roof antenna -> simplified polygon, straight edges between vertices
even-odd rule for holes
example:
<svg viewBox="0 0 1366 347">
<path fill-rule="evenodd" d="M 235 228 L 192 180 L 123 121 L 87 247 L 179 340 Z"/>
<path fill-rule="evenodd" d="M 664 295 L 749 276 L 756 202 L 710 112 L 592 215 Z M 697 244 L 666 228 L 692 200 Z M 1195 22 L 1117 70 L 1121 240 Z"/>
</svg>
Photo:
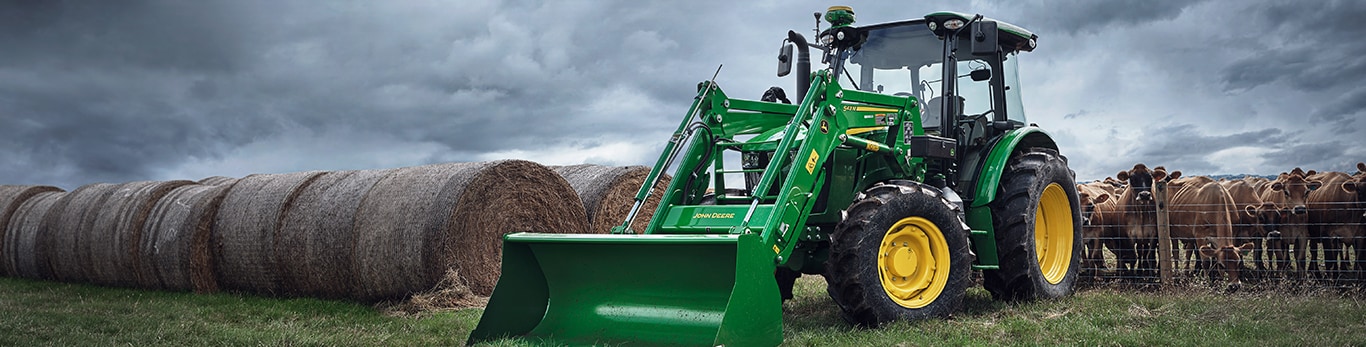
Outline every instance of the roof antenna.
<svg viewBox="0 0 1366 347">
<path fill-rule="evenodd" d="M 814 11 L 813 16 L 815 19 L 815 23 L 816 23 L 814 31 L 815 35 L 812 37 L 816 37 L 818 41 L 819 40 L 820 30 L 820 21 L 822 13 L 820 12 L 815 12 Z"/>
</svg>

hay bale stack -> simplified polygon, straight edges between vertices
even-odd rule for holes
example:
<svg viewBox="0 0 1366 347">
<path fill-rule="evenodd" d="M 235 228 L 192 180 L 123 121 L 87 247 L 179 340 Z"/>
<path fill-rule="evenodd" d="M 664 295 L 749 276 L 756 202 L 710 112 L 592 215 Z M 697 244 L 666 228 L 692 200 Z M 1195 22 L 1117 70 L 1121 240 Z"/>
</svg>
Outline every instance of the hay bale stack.
<svg viewBox="0 0 1366 347">
<path fill-rule="evenodd" d="M 5 244 L 8 226 L 10 222 L 11 217 L 25 201 L 41 193 L 48 192 L 62 192 L 63 190 L 50 186 L 0 185 L 0 259 L 5 258 Z M 6 266 L 0 266 L 0 276 L 10 276 Z"/>
<path fill-rule="evenodd" d="M 356 217 L 357 237 L 353 269 L 357 285 L 355 299 L 378 300 L 397 298 L 432 289 L 445 274 L 452 269 L 464 277 L 474 293 L 488 296 L 500 272 L 502 234 L 525 231 L 565 233 L 582 233 L 587 231 L 586 214 L 574 191 L 565 180 L 540 164 L 518 160 L 490 162 L 441 164 L 397 169 L 374 186 L 362 202 Z"/>
<path fill-rule="evenodd" d="M 188 185 L 176 187 L 155 203 L 143 227 L 142 262 L 142 279 L 156 278 L 157 284 L 155 288 L 169 290 L 191 290 L 202 293 L 216 292 L 218 288 L 214 275 L 209 241 L 214 220 L 220 205 L 231 184 L 218 186 L 210 185 Z"/>
<path fill-rule="evenodd" d="M 238 180 L 227 193 L 216 215 L 211 242 L 215 264 L 216 280 L 223 289 L 245 291 L 266 294 L 275 294 L 280 292 L 279 260 L 275 253 L 278 228 L 293 200 L 302 189 L 324 172 L 318 171 L 296 173 L 253 175 Z"/>
<path fill-rule="evenodd" d="M 196 183 L 203 185 L 220 186 L 227 186 L 234 183 L 239 179 L 235 178 L 222 176 L 212 176 L 200 180 Z"/>
<path fill-rule="evenodd" d="M 46 191 L 37 194 L 24 201 L 11 215 L 5 234 L 4 248 L 0 255 L 0 263 L 8 275 L 34 279 L 40 279 L 49 274 L 44 270 L 40 270 L 37 260 L 37 250 L 38 236 L 45 231 L 43 226 L 45 218 L 55 203 L 69 193 L 58 191 Z"/>
<path fill-rule="evenodd" d="M 285 294 L 327 298 L 346 298 L 352 295 L 354 282 L 351 267 L 356 237 L 355 226 L 355 217 L 363 199 L 373 186 L 390 173 L 390 170 L 369 170 L 365 171 L 341 171 L 324 174 L 301 191 L 286 214 L 279 230 L 279 241 L 276 245 L 276 255 L 281 258 L 280 268 Z"/>
<path fill-rule="evenodd" d="M 642 166 L 607 166 L 587 164 L 551 167 L 554 171 L 565 179 L 578 194 L 587 212 L 590 232 L 602 234 L 609 233 L 612 227 L 620 225 L 628 215 L 636 194 L 652 169 Z M 638 213 L 632 225 L 633 230 L 643 231 L 653 216 L 663 194 L 670 182 L 670 177 L 662 176 Z"/>
<path fill-rule="evenodd" d="M 96 244 L 88 238 L 96 231 L 96 220 L 105 201 L 120 187 L 116 184 L 97 183 L 82 186 L 64 196 L 51 207 L 41 226 L 45 231 L 39 235 L 37 248 L 38 266 L 52 276 L 47 278 L 69 282 L 82 282 L 89 281 L 93 275 L 94 262 L 103 260 L 91 259 L 91 249 Z"/>
<path fill-rule="evenodd" d="M 175 188 L 195 183 L 191 181 L 178 180 L 176 181 L 144 181 L 125 183 L 119 186 L 105 201 L 99 209 L 94 226 L 80 237 L 84 240 L 91 240 L 89 256 L 93 261 L 91 282 L 96 284 L 127 287 L 155 288 L 159 286 L 155 277 L 144 279 L 140 270 L 143 265 L 141 247 L 143 243 L 143 227 L 153 208 L 160 199 Z"/>
</svg>

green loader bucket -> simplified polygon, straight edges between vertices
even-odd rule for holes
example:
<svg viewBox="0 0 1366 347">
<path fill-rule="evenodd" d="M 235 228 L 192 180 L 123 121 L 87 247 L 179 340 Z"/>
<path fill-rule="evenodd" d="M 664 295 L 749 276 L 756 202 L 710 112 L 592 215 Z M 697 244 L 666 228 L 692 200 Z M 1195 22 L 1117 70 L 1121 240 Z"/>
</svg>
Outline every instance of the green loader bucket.
<svg viewBox="0 0 1366 347">
<path fill-rule="evenodd" d="M 521 336 L 571 344 L 700 345 L 773 346 L 782 341 L 781 300 L 774 280 L 773 250 L 764 248 L 758 235 L 589 235 L 517 233 L 505 236 L 501 276 L 478 325 L 467 342 L 471 344 L 504 337 Z"/>
</svg>

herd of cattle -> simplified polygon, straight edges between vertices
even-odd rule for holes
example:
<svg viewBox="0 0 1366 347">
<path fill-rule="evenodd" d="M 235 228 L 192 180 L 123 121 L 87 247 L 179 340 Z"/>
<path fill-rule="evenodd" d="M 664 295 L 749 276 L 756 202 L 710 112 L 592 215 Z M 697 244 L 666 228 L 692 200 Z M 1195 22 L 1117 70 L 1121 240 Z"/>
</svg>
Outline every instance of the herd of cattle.
<svg viewBox="0 0 1366 347">
<path fill-rule="evenodd" d="M 1166 184 L 1165 210 L 1171 242 L 1173 269 L 1204 271 L 1212 276 L 1223 275 L 1231 285 L 1238 286 L 1249 273 L 1294 279 L 1323 278 L 1360 283 L 1366 270 L 1366 163 L 1357 163 L 1357 173 L 1303 171 L 1300 167 L 1280 174 L 1275 180 L 1259 177 L 1228 180 L 1215 180 L 1207 176 L 1181 177 L 1180 171 L 1168 171 L 1161 166 L 1150 169 L 1142 163 L 1111 178 L 1077 185 L 1084 219 L 1083 233 L 1087 246 L 1083 268 L 1090 270 L 1087 278 L 1098 279 L 1105 273 L 1128 279 L 1156 279 L 1159 259 L 1158 206 L 1154 185 Z M 1106 248 L 1113 254 L 1113 262 L 1107 262 Z"/>
</svg>

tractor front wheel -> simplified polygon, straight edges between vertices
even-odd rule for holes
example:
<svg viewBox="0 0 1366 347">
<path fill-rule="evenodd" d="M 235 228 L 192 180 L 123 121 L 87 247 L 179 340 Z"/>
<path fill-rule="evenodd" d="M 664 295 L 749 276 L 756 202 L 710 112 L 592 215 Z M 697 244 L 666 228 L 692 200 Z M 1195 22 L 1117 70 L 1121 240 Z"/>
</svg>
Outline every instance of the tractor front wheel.
<svg viewBox="0 0 1366 347">
<path fill-rule="evenodd" d="M 970 282 L 971 253 L 968 248 L 967 227 L 959 214 L 958 207 L 942 197 L 939 190 L 927 185 L 908 181 L 894 181 L 877 185 L 859 194 L 855 202 L 846 211 L 846 216 L 833 233 L 830 254 L 825 273 L 830 297 L 840 306 L 843 318 L 851 323 L 863 326 L 877 326 L 887 322 L 949 316 L 961 307 L 964 294 Z"/>
<path fill-rule="evenodd" d="M 991 204 L 999 261 L 999 270 L 983 270 L 983 286 L 998 300 L 1025 301 L 1063 297 L 1071 294 L 1078 279 L 1083 247 L 1079 203 L 1072 172 L 1068 169 L 1065 159 L 1055 150 L 1044 148 L 1034 148 L 1017 154 L 1009 162 L 1003 173 L 996 199 Z"/>
</svg>

